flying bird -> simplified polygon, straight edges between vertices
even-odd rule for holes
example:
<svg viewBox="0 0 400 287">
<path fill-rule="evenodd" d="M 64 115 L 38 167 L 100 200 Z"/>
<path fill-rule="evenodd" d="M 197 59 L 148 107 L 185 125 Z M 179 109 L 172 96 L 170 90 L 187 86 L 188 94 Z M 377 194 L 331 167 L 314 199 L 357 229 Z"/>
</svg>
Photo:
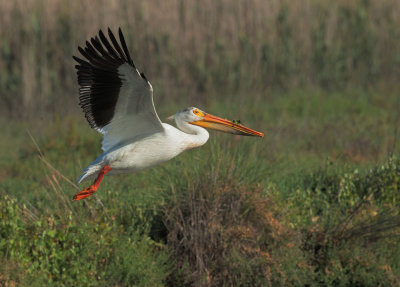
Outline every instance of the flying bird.
<svg viewBox="0 0 400 287">
<path fill-rule="evenodd" d="M 161 122 L 156 112 L 153 101 L 153 90 L 152 86 L 144 74 L 139 72 L 131 58 L 121 29 L 119 29 L 119 43 L 110 29 L 108 29 L 108 39 L 100 29 L 98 35 L 86 42 L 86 47 L 78 47 L 81 58 L 75 56 L 78 81 L 80 86 L 79 93 L 79 103 L 90 126 L 99 132 L 103 134 L 102 148 L 104 152 L 86 168 L 78 179 L 78 183 L 87 180 L 94 179 L 93 184 L 76 194 L 73 199 L 78 200 L 91 196 L 98 188 L 105 175 L 135 172 L 167 161 L 187 150 L 204 145 L 209 138 L 209 134 L 205 128 L 217 130 L 238 135 L 264 137 L 264 134 L 241 125 L 239 121 L 231 121 L 212 115 L 194 107 L 183 109 L 171 117 L 175 122 L 177 127 Z"/>
</svg>

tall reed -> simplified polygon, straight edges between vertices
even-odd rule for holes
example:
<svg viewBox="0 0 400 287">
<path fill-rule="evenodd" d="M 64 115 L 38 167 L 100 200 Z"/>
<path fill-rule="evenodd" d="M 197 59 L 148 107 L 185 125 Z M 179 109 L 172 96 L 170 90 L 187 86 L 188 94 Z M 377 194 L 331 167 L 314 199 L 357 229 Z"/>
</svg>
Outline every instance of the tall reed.
<svg viewBox="0 0 400 287">
<path fill-rule="evenodd" d="M 101 29 L 123 27 L 135 63 L 151 78 L 158 100 L 189 99 L 195 104 L 213 99 L 213 92 L 224 92 L 229 95 L 239 90 L 264 92 L 273 89 L 288 89 L 307 86 L 333 89 L 350 87 L 393 86 L 400 76 L 400 2 L 396 0 L 371 1 L 365 0 L 341 0 L 332 2 L 319 0 L 275 1 L 249 0 L 245 1 L 213 0 L 193 1 L 176 0 L 168 1 L 118 1 L 18 0 L 0 2 L 0 105 L 3 113 L 29 117 L 48 110 L 69 111 L 77 104 L 77 87 L 73 61 L 70 55 L 77 54 L 77 47 Z"/>
</svg>

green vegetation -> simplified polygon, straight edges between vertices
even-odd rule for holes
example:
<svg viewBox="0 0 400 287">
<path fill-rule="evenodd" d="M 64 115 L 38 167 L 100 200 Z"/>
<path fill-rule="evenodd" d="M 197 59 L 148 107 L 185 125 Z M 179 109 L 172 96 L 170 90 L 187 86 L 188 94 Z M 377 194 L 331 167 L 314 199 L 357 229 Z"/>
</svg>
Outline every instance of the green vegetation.
<svg viewBox="0 0 400 287">
<path fill-rule="evenodd" d="M 2 128 L 0 145 L 0 286 L 400 286 L 400 99 L 399 94 L 400 60 L 400 0 L 370 1 L 366 0 L 232 1 L 228 0 L 120 1 L 17 0 L 0 2 L 0 124 Z M 72 202 L 72 196 L 80 189 L 73 183 L 83 170 L 100 152 L 101 136 L 89 128 L 78 106 L 78 87 L 72 57 L 87 38 L 108 27 L 122 27 L 134 61 L 153 83 L 156 107 L 162 120 L 186 106 L 196 106 L 211 113 L 236 120 L 265 133 L 264 140 L 213 133 L 206 146 L 185 153 L 163 165 L 134 174 L 106 177 L 97 193 L 87 200 Z"/>
<path fill-rule="evenodd" d="M 100 136 L 86 125 L 84 118 L 73 116 L 44 125 L 39 120 L 27 123 L 11 122 L 7 124 L 1 142 L 0 192 L 3 199 L 0 204 L 0 252 L 1 256 L 0 283 L 27 286 L 43 286 L 55 284 L 59 286 L 161 286 L 204 285 L 223 286 L 292 285 L 395 286 L 400 283 L 400 214 L 400 160 L 393 155 L 400 155 L 400 146 L 395 137 L 397 121 L 396 94 L 388 94 L 385 101 L 380 100 L 382 94 L 361 92 L 325 93 L 318 91 L 299 91 L 282 95 L 274 100 L 236 105 L 243 98 L 238 95 L 232 103 L 216 102 L 210 104 L 209 111 L 224 115 L 235 115 L 251 127 L 256 127 L 266 133 L 265 140 L 213 133 L 209 143 L 200 149 L 185 153 L 164 165 L 135 174 L 107 177 L 98 192 L 90 199 L 73 203 L 71 199 L 77 187 L 68 181 L 77 178 L 82 170 L 100 151 Z"/>
</svg>

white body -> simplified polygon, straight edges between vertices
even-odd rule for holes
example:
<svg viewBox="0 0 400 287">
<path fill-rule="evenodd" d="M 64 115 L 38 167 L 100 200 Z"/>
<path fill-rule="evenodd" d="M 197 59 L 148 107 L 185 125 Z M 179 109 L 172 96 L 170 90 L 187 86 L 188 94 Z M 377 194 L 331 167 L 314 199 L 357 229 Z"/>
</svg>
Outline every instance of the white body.
<svg viewBox="0 0 400 287">
<path fill-rule="evenodd" d="M 190 129 L 193 134 L 186 133 L 168 124 L 162 123 L 164 130 L 144 137 L 140 139 L 135 139 L 131 142 L 111 148 L 102 154 L 90 165 L 84 171 L 77 183 L 90 179 L 96 178 L 102 167 L 107 165 L 111 167 L 111 171 L 107 174 L 112 174 L 129 173 L 134 172 L 163 163 L 175 157 L 184 151 L 200 146 L 206 143 L 209 137 L 208 132 L 203 128 L 191 125 L 186 127 Z"/>
</svg>

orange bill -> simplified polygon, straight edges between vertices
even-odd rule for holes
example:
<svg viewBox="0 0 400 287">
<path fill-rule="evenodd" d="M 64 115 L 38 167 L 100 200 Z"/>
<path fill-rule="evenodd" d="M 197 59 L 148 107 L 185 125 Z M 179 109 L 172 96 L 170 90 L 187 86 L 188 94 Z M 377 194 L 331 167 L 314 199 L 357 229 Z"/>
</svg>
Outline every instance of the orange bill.
<svg viewBox="0 0 400 287">
<path fill-rule="evenodd" d="M 253 130 L 242 125 L 238 123 L 217 117 L 210 114 L 205 114 L 202 119 L 198 121 L 190 122 L 190 124 L 197 125 L 202 127 L 216 130 L 228 133 L 247 136 L 253 136 L 264 137 L 264 133 Z"/>
</svg>

